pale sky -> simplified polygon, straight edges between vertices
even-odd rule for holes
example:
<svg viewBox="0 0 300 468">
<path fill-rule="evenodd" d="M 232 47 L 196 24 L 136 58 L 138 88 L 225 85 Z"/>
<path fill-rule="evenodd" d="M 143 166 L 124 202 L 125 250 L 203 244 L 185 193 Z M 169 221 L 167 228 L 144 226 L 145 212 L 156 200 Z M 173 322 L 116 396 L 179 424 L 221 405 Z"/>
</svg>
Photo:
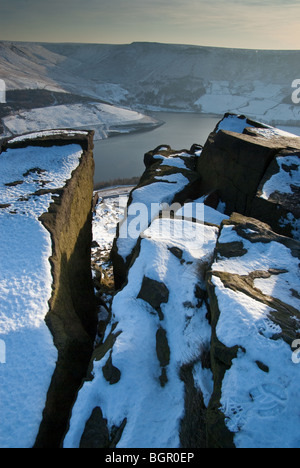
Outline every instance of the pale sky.
<svg viewBox="0 0 300 468">
<path fill-rule="evenodd" d="M 0 0 L 0 40 L 19 41 L 105 43 L 115 44 L 130 43 L 136 41 L 188 44 L 225 47 L 259 49 L 300 49 L 300 0 L 164 0 Z"/>
</svg>

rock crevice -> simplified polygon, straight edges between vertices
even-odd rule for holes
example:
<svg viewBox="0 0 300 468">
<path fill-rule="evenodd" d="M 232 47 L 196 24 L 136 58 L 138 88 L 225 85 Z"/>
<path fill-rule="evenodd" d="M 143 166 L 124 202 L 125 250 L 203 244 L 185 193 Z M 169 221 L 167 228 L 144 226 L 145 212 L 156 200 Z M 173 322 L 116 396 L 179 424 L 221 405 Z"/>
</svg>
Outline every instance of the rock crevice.
<svg viewBox="0 0 300 468">
<path fill-rule="evenodd" d="M 48 212 L 41 216 L 40 220 L 50 233 L 52 241 L 52 255 L 50 259 L 53 279 L 53 290 L 49 305 L 49 312 L 46 317 L 46 322 L 53 336 L 55 346 L 58 350 L 58 357 L 57 366 L 49 389 L 43 417 L 35 447 L 60 447 L 67 425 L 70 411 L 76 394 L 86 373 L 93 349 L 93 343 L 96 332 L 97 322 L 96 309 L 91 271 L 91 256 L 90 249 L 92 238 L 92 214 L 93 180 L 94 164 L 92 151 L 93 147 L 93 135 L 91 131 L 88 136 L 82 140 L 83 152 L 80 163 L 63 189 L 60 198 L 54 198 Z"/>
</svg>

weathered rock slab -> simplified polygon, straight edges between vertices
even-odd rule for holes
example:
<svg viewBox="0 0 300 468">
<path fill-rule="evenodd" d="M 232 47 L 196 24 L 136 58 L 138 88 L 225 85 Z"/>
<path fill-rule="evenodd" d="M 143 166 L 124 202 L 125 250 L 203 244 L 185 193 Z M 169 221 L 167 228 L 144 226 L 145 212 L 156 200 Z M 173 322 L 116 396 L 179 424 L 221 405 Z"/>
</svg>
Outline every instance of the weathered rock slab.
<svg viewBox="0 0 300 468">
<path fill-rule="evenodd" d="M 273 232 L 269 226 L 253 219 L 234 214 L 229 221 L 224 221 L 215 254 L 215 259 L 207 281 L 211 307 L 212 323 L 212 332 L 211 355 L 215 386 L 208 410 L 208 423 L 209 445 L 219 447 L 270 447 L 295 446 L 299 441 L 299 432 L 294 430 L 299 427 L 299 400 L 293 389 L 297 386 L 300 369 L 293 361 L 293 345 L 300 337 L 300 305 L 299 296 L 294 292 L 300 290 L 299 260 L 300 256 L 300 244 L 296 241 Z M 237 241 L 236 254 L 231 250 L 230 258 L 224 254 L 224 245 Z M 240 250 L 239 243 L 243 243 L 244 251 Z M 282 430 L 286 433 L 282 439 Z"/>
</svg>

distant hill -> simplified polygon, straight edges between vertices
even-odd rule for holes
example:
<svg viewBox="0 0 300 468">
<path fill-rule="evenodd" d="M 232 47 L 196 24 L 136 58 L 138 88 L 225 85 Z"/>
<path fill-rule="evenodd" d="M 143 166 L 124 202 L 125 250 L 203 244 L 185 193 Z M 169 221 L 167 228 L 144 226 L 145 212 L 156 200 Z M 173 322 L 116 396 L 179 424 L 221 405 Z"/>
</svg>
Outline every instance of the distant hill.
<svg viewBox="0 0 300 468">
<path fill-rule="evenodd" d="M 298 78 L 300 51 L 272 51 L 233 49 L 152 43 L 134 43 L 126 45 L 86 44 L 60 44 L 0 42 L 0 78 L 5 80 L 8 90 L 36 88 L 59 92 L 66 92 L 123 106 L 153 110 L 174 110 L 221 114 L 225 112 L 234 112 L 263 120 L 268 123 L 296 125 L 300 123 L 300 106 L 292 103 L 292 82 Z"/>
</svg>

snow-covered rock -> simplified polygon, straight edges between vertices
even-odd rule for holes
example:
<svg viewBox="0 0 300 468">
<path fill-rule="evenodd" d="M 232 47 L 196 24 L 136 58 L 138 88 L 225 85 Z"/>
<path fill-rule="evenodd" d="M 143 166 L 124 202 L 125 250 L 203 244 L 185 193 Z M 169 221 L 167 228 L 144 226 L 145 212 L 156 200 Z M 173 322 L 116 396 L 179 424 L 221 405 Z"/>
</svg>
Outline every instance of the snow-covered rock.
<svg viewBox="0 0 300 468">
<path fill-rule="evenodd" d="M 192 147 L 189 153 L 185 150 L 178 152 L 174 151 L 169 147 L 161 146 L 146 154 L 144 158 L 146 169 L 137 187 L 131 192 L 127 210 L 124 218 L 118 227 L 117 236 L 115 240 L 112 252 L 112 257 L 115 267 L 115 277 L 116 285 L 118 289 L 122 286 L 126 279 L 129 264 L 130 264 L 135 253 L 135 248 L 138 248 L 138 241 L 142 232 L 146 230 L 163 209 L 171 208 L 173 204 L 177 204 L 175 210 L 179 209 L 178 203 L 184 202 L 188 193 L 189 197 L 197 195 L 198 179 L 198 175 L 195 171 L 196 161 L 202 151 Z"/>
<path fill-rule="evenodd" d="M 107 446 L 113 444 L 120 448 L 175 448 L 180 446 L 181 422 L 185 415 L 185 387 L 180 370 L 187 367 L 195 375 L 196 387 L 200 387 L 208 402 L 212 386 L 212 374 L 201 365 L 202 353 L 209 348 L 210 330 L 205 302 L 199 300 L 199 290 L 205 286 L 204 278 L 207 265 L 211 263 L 218 232 L 217 228 L 178 219 L 156 219 L 143 234 L 139 254 L 130 270 L 127 285 L 115 296 L 112 306 L 112 320 L 104 339 L 104 343 L 95 349 L 91 381 L 84 384 L 80 391 L 72 413 L 69 430 L 64 441 L 64 448 L 77 448 L 82 446 L 92 413 L 96 408 L 100 408 L 107 427 Z"/>
<path fill-rule="evenodd" d="M 5 448 L 26 448 L 57 445 L 65 426 L 68 409 L 86 366 L 82 367 L 83 359 L 88 359 L 93 344 L 89 334 L 96 325 L 93 313 L 93 291 L 89 284 L 90 259 L 86 246 L 91 228 L 88 223 L 91 203 L 93 164 L 90 149 L 92 134 L 62 135 L 49 132 L 46 137 L 27 136 L 25 141 L 10 141 L 1 147 L 0 160 L 0 333 L 1 343 L 5 343 L 5 360 L 0 365 L 0 447 Z M 70 359 L 70 354 L 77 348 L 85 355 L 74 365 Z M 80 275 L 82 293 L 76 293 L 78 282 L 73 276 Z M 83 293 L 86 318 L 80 317 L 83 311 Z M 72 300 L 77 301 L 76 307 L 72 306 Z"/>
<path fill-rule="evenodd" d="M 300 139 L 242 116 L 227 114 L 219 123 L 203 150 L 175 151 L 164 144 L 145 155 L 146 170 L 138 187 L 131 193 L 125 213 L 136 229 L 134 238 L 122 234 L 124 219 L 120 224 L 115 242 L 123 264 L 113 255 L 115 273 L 122 278 L 121 289 L 114 297 L 111 311 L 112 317 L 102 341 L 97 343 L 91 363 L 87 381 L 82 386 L 72 412 L 69 429 L 64 442 L 65 447 L 107 446 L 120 448 L 149 447 L 172 448 L 227 447 L 297 447 L 299 443 L 299 417 L 297 387 L 299 376 L 299 355 L 296 351 L 300 336 L 299 293 L 300 288 L 299 265 L 300 246 L 294 232 L 287 232 L 289 237 L 280 234 L 280 222 L 271 227 L 261 221 L 232 212 L 235 207 L 243 211 L 254 207 L 258 195 L 270 198 L 279 185 L 282 193 L 294 197 L 291 204 L 296 205 L 299 181 L 296 149 Z M 138 199 L 140 211 L 144 205 L 147 214 L 142 225 L 138 211 L 130 211 Z M 173 202 L 181 200 L 178 206 L 174 205 L 172 215 L 163 205 L 163 201 Z M 208 163 L 212 172 L 211 178 L 205 177 Z M 156 202 L 156 210 L 152 215 L 148 208 Z M 240 192 L 248 204 L 238 202 Z M 273 160 L 277 169 L 269 172 Z M 188 172 L 196 177 L 189 181 Z M 221 137 L 222 145 L 215 145 Z M 277 199 L 279 208 L 284 203 Z M 161 187 L 162 181 L 170 185 Z M 290 199 L 285 197 L 286 207 Z"/>
<path fill-rule="evenodd" d="M 300 137 L 238 115 L 226 114 L 208 138 L 197 164 L 197 169 L 201 177 L 201 195 L 214 192 L 226 206 L 226 214 L 230 214 L 235 211 L 245 215 L 253 217 L 270 224 L 275 231 L 285 235 L 292 235 L 299 240 L 299 163 Z"/>
<path fill-rule="evenodd" d="M 261 182 L 255 199 L 252 206 L 251 214 L 255 214 L 259 219 L 263 219 L 280 232 L 293 236 L 295 239 L 300 240 L 300 210 L 299 203 L 300 181 L 300 152 L 291 150 L 288 151 L 284 150 L 279 152 L 270 164 Z"/>
<path fill-rule="evenodd" d="M 25 317 L 12 311 L 11 302 L 22 304 L 6 281 L 19 263 L 9 257 L 9 274 L 3 267 L 0 293 L 9 311 L 0 323 L 5 328 L 22 326 L 23 333 L 38 323 L 43 346 L 49 346 L 51 359 L 43 368 L 45 378 L 39 391 L 40 405 L 32 419 L 38 428 L 49 378 L 53 377 L 36 444 L 80 448 L 166 448 L 299 447 L 299 404 L 298 400 L 300 324 L 300 293 L 298 224 L 299 188 L 299 138 L 240 115 L 226 114 L 209 137 L 205 148 L 195 145 L 189 150 L 175 151 L 165 144 L 144 155 L 145 172 L 137 186 L 117 203 L 115 189 L 102 193 L 93 215 L 93 262 L 101 268 L 111 268 L 107 251 L 111 249 L 117 290 L 110 298 L 101 292 L 101 279 L 98 283 L 97 298 L 99 304 L 97 333 L 92 299 L 89 248 L 92 239 L 89 225 L 91 221 L 92 165 L 88 134 L 62 133 L 59 148 L 53 147 L 58 135 L 45 132 L 15 139 L 3 150 L 30 153 L 20 164 L 8 168 L 17 175 L 7 177 L 3 170 L 3 203 L 0 207 L 0 216 L 11 221 L 20 215 L 24 227 L 43 199 L 50 191 L 53 201 L 36 221 L 48 239 L 47 255 L 42 256 L 45 266 L 52 247 L 51 268 L 42 280 L 55 279 L 49 311 L 43 310 Z M 73 147 L 77 143 L 84 152 L 64 189 L 52 187 L 49 167 L 32 167 L 30 155 L 47 155 Z M 7 417 L 1 431 L 8 439 L 7 445 L 17 444 L 9 434 L 11 418 Z M 10 226 L 12 241 L 0 232 L 5 243 L 15 245 L 15 233 Z M 16 418 L 18 414 L 9 402 L 3 410 Z M 19 370 L 17 362 L 16 367 L 25 379 L 31 374 L 32 368 Z M 77 377 L 71 392 L 66 384 L 73 375 Z M 0 373 L 3 368 L 3 347 L 0 346 Z M 69 403 L 63 412 L 60 404 L 67 396 Z M 23 280 L 25 270 L 32 271 L 30 265 L 20 269 Z M 44 314 L 56 345 L 43 321 Z M 61 229 L 67 219 L 72 228 Z M 17 378 L 12 374 L 12 389 Z M 2 385 L 7 400 L 7 386 Z"/>
<path fill-rule="evenodd" d="M 215 385 L 208 411 L 208 432 L 211 445 L 220 446 L 233 445 L 239 448 L 297 448 L 300 442 L 299 425 L 300 408 L 297 390 L 300 374 L 300 369 L 293 360 L 294 345 L 300 337 L 300 302 L 299 298 L 300 278 L 299 270 L 300 244 L 296 241 L 276 234 L 266 225 L 256 220 L 235 214 L 230 220 L 223 223 L 217 245 L 214 262 L 208 280 L 208 290 L 210 299 L 212 322 L 212 364 Z"/>
</svg>

